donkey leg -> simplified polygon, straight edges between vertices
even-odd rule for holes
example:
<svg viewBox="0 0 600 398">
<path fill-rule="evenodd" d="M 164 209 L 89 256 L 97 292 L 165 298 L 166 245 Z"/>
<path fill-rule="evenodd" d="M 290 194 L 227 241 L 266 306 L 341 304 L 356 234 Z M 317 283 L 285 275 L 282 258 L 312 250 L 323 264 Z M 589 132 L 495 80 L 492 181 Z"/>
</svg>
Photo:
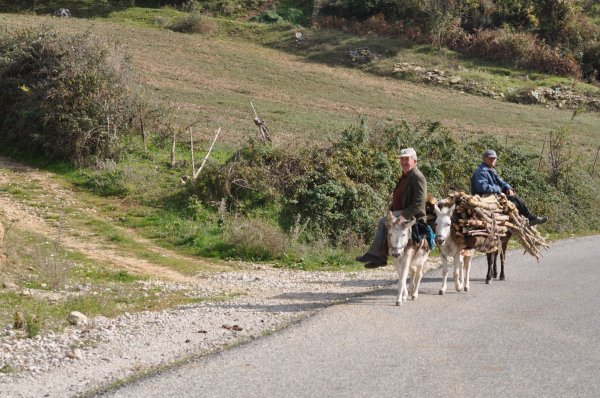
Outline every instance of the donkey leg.
<svg viewBox="0 0 600 398">
<path fill-rule="evenodd" d="M 492 275 L 495 273 L 494 265 L 495 261 L 494 256 L 496 255 L 493 253 L 487 253 L 486 258 L 487 256 L 487 269 L 486 280 L 486 284 L 491 284 L 492 278 L 496 277 Z"/>
<path fill-rule="evenodd" d="M 447 289 L 448 266 L 448 260 L 446 256 L 442 254 L 441 256 L 442 266 L 442 285 L 439 291 L 439 295 L 444 295 Z"/>
<path fill-rule="evenodd" d="M 412 294 L 412 300 L 416 300 L 418 296 L 420 283 L 423 275 L 424 264 L 428 257 L 428 252 L 416 259 L 416 265 L 415 263 L 416 270 L 413 282 L 414 286 Z"/>
<path fill-rule="evenodd" d="M 499 279 L 503 281 L 504 279 L 505 281 L 505 275 L 504 271 L 505 267 L 505 259 L 506 253 L 504 247 L 503 250 L 500 254 L 501 270 Z"/>
<path fill-rule="evenodd" d="M 400 303 L 402 291 L 402 279 L 403 281 L 402 275 L 403 273 L 402 264 L 400 260 L 396 258 L 393 258 L 393 264 L 397 272 L 398 276 L 398 292 L 396 300 L 396 305 L 399 305 Z"/>
<path fill-rule="evenodd" d="M 408 290 L 406 281 L 408 276 L 410 262 L 412 261 L 412 253 L 406 251 L 397 265 L 397 270 L 399 274 L 399 288 L 396 303 L 397 306 L 401 304 L 407 300 Z"/>
<path fill-rule="evenodd" d="M 473 259 L 469 256 L 465 256 L 467 257 L 464 257 L 464 262 L 463 266 L 464 270 L 464 292 L 468 292 L 470 288 L 470 271 L 471 259 Z"/>
<path fill-rule="evenodd" d="M 416 287 L 416 272 L 417 272 L 414 266 L 412 264 L 409 269 L 410 281 L 410 283 L 408 289 L 408 296 L 412 297 Z"/>
<path fill-rule="evenodd" d="M 497 278 L 498 276 L 497 266 L 497 262 L 499 251 L 496 251 L 493 255 L 493 278 Z"/>
<path fill-rule="evenodd" d="M 454 257 L 454 272 L 455 288 L 457 292 L 461 292 L 463 289 L 463 282 L 464 278 L 461 257 L 459 252 L 457 252 L 457 253 Z"/>
</svg>

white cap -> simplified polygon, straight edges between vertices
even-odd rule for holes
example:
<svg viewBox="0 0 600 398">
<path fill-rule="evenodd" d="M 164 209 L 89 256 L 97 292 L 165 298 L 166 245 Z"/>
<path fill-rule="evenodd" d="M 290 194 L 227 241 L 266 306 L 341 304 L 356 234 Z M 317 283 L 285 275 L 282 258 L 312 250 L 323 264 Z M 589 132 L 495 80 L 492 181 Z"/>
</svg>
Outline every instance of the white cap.
<svg viewBox="0 0 600 398">
<path fill-rule="evenodd" d="M 411 157 L 416 161 L 418 160 L 417 155 L 417 154 L 414 148 L 405 148 L 400 151 L 400 157 Z"/>
</svg>

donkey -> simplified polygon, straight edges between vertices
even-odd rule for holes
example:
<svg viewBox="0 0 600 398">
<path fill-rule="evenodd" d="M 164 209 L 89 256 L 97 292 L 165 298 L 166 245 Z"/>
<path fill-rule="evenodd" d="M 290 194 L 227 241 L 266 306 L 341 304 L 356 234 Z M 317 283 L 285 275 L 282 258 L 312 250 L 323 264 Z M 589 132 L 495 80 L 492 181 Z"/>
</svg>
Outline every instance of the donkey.
<svg viewBox="0 0 600 398">
<path fill-rule="evenodd" d="M 453 237 L 451 230 L 452 218 L 455 208 L 454 204 L 450 206 L 440 200 L 441 208 L 436 204 L 434 207 L 436 216 L 435 223 L 436 244 L 438 245 L 442 262 L 442 285 L 439 291 L 440 296 L 445 294 L 447 288 L 448 266 L 450 259 L 453 259 L 455 288 L 458 293 L 463 290 L 468 291 L 470 287 L 469 282 L 469 274 L 472 255 L 461 255 L 461 252 L 465 249 L 464 244 L 459 244 Z"/>
<path fill-rule="evenodd" d="M 509 230 L 504 238 L 503 236 L 500 240 L 500 248 L 494 252 L 487 254 L 488 271 L 486 277 L 486 284 L 491 284 L 492 279 L 498 277 L 497 266 L 497 261 L 498 255 L 500 255 L 501 269 L 500 271 L 499 280 L 505 280 L 505 275 L 504 268 L 505 263 L 507 246 L 510 239 L 512 235 Z"/>
<path fill-rule="evenodd" d="M 467 249 L 464 244 L 458 244 L 452 237 L 451 229 L 452 215 L 456 205 L 448 206 L 441 206 L 435 205 L 436 220 L 435 224 L 436 242 L 440 248 L 440 252 L 443 266 L 442 271 L 443 277 L 442 286 L 439 291 L 439 295 L 443 295 L 446 291 L 447 285 L 448 264 L 449 258 L 453 258 L 454 262 L 454 269 L 455 287 L 458 292 L 464 289 L 466 293 L 470 288 L 470 268 L 473 252 L 472 248 Z M 509 231 L 506 236 L 500 239 L 500 248 L 487 254 L 487 262 L 488 266 L 486 278 L 486 284 L 490 284 L 492 279 L 498 277 L 497 268 L 497 258 L 500 254 L 501 264 L 500 280 L 505 280 L 504 267 L 507 245 L 511 235 Z"/>
<path fill-rule="evenodd" d="M 389 250 L 399 277 L 398 295 L 396 301 L 396 306 L 400 305 L 407 300 L 409 294 L 415 301 L 418 296 L 418 291 L 423 272 L 424 265 L 429 255 L 429 246 L 425 238 L 418 244 L 411 239 L 412 227 L 416 222 L 413 220 L 408 220 L 399 215 L 398 217 L 391 211 L 389 211 L 386 218 L 386 225 L 388 233 L 387 237 Z M 409 288 L 406 282 L 410 268 L 412 278 Z"/>
</svg>

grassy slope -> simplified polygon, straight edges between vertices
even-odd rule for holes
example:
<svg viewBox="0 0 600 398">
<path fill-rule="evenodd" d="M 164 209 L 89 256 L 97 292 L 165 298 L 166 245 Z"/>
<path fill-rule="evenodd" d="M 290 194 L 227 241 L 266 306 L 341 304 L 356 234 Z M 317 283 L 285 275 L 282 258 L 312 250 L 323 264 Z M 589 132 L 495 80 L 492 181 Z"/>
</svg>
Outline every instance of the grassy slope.
<svg viewBox="0 0 600 398">
<path fill-rule="evenodd" d="M 374 75 L 355 69 L 335 65 L 333 56 L 343 57 L 348 47 L 357 43 L 340 36 L 329 40 L 329 45 L 319 44 L 319 48 L 329 47 L 331 54 L 320 60 L 313 55 L 295 55 L 289 51 L 295 29 L 283 26 L 276 30 L 265 27 L 228 21 L 221 25 L 220 33 L 212 36 L 174 33 L 167 30 L 131 25 L 150 23 L 156 11 L 149 17 L 139 11 L 131 10 L 126 13 L 117 13 L 113 17 L 130 25 L 102 20 L 58 20 L 52 18 L 0 15 L 0 24 L 10 26 L 40 23 L 57 24 L 64 29 L 79 31 L 89 29 L 121 43 L 132 57 L 141 81 L 167 102 L 179 107 L 182 121 L 200 120 L 208 137 L 213 129 L 222 125 L 225 132 L 224 139 L 234 143 L 256 133 L 252 121 L 251 101 L 274 133 L 277 142 L 285 144 L 325 139 L 356 120 L 362 114 L 374 120 L 439 120 L 459 134 L 499 134 L 511 141 L 541 147 L 543 136 L 559 126 L 570 125 L 576 138 L 590 151 L 600 143 L 597 132 L 598 114 L 584 114 L 571 121 L 572 111 L 519 105 Z M 286 51 L 266 47 L 258 43 L 267 43 L 271 46 L 284 47 Z M 405 55 L 418 54 L 418 48 Z"/>
</svg>

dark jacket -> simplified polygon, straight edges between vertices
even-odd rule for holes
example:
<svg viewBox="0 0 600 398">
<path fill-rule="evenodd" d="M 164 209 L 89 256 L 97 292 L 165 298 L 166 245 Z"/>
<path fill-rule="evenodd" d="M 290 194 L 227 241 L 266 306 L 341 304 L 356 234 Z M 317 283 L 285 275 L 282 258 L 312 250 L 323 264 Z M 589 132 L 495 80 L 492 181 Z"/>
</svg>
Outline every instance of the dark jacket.
<svg viewBox="0 0 600 398">
<path fill-rule="evenodd" d="M 497 173 L 495 169 L 488 167 L 485 163 L 481 163 L 471 178 L 471 192 L 473 195 L 494 194 L 500 193 L 512 188 L 509 184 L 504 181 Z"/>
<path fill-rule="evenodd" d="M 417 220 L 425 220 L 425 209 L 427 194 L 427 183 L 424 176 L 416 166 L 415 168 L 406 174 L 403 174 L 398 182 L 394 191 L 398 188 L 402 179 L 407 178 L 408 182 L 405 190 L 402 196 L 402 209 L 393 209 L 395 210 L 399 210 L 404 217 L 408 219 L 414 218 Z"/>
</svg>

